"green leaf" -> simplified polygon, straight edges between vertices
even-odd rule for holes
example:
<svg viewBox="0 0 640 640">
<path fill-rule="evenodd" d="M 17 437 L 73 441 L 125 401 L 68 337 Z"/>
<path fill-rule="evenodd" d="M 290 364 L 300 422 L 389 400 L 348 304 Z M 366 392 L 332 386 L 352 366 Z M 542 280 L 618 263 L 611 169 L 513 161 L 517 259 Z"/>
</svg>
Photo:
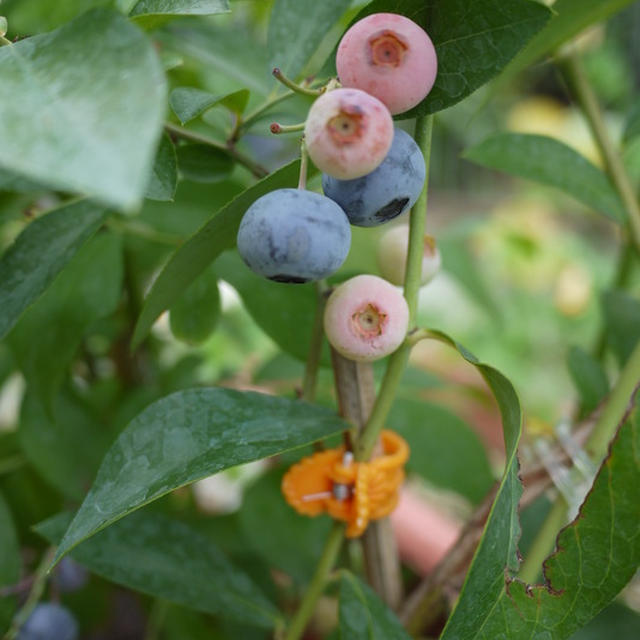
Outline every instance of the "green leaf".
<svg viewBox="0 0 640 640">
<path fill-rule="evenodd" d="M 151 175 L 146 189 L 145 198 L 157 201 L 173 201 L 177 185 L 177 161 L 175 148 L 169 137 L 165 133 L 160 141 Z"/>
<path fill-rule="evenodd" d="M 483 166 L 558 188 L 590 208 L 618 222 L 623 222 L 626 218 L 625 208 L 605 174 L 576 151 L 555 139 L 543 136 L 527 134 L 500 133 L 465 151 L 464 157 Z"/>
<path fill-rule="evenodd" d="M 640 101 L 637 101 L 632 108 L 626 123 L 623 135 L 623 142 L 628 143 L 632 141 L 640 135 Z"/>
<path fill-rule="evenodd" d="M 0 48 L 0 82 L 5 98 L 0 103 L 0 166 L 35 181 L 43 181 L 60 189 L 84 193 L 120 208 L 131 209 L 140 205 L 153 163 L 153 156 L 161 130 L 165 110 L 166 90 L 164 73 L 153 47 L 140 31 L 120 14 L 104 10 L 94 10 L 53 32 L 22 40 L 13 45 Z"/>
<path fill-rule="evenodd" d="M 503 589 L 505 571 L 514 571 L 518 568 L 517 543 L 520 533 L 517 510 L 518 502 L 522 492 L 522 486 L 518 477 L 518 462 L 516 453 L 522 431 L 522 415 L 517 395 L 510 381 L 494 368 L 480 362 L 463 347 L 441 332 L 430 331 L 432 337 L 456 349 L 465 360 L 476 367 L 493 393 L 500 411 L 504 436 L 506 460 L 504 472 L 498 487 L 494 501 L 456 606 L 441 636 L 442 640 L 474 638 L 474 634 L 492 610 Z"/>
<path fill-rule="evenodd" d="M 560 532 L 556 545 L 556 552 L 547 559 L 544 565 L 546 584 L 529 586 L 518 580 L 500 578 L 506 588 L 481 624 L 474 627 L 470 634 L 444 637 L 473 638 L 480 640 L 494 640 L 498 638 L 548 638 L 552 640 L 563 640 L 583 626 L 610 602 L 634 575 L 640 562 L 640 514 L 636 488 L 640 482 L 640 429 L 630 421 L 621 427 L 610 454 L 601 467 L 591 490 L 574 521 Z"/>
<path fill-rule="evenodd" d="M 82 403 L 68 392 L 57 395 L 52 417 L 46 411 L 34 393 L 27 393 L 23 401 L 20 418 L 19 439 L 24 454 L 42 478 L 66 497 L 73 500 L 81 500 L 94 478 L 102 458 L 108 447 L 110 439 L 108 433 L 96 420 Z"/>
<path fill-rule="evenodd" d="M 83 246 L 45 293 L 22 317 L 7 338 L 16 361 L 26 378 L 29 384 L 48 408 L 87 330 L 94 321 L 115 311 L 120 299 L 123 274 L 122 245 L 121 237 L 110 233 L 101 233 Z"/>
<path fill-rule="evenodd" d="M 621 291 L 609 291 L 602 294 L 602 306 L 607 335 L 607 340 L 621 366 L 627 361 L 640 337 L 640 301 Z"/>
<path fill-rule="evenodd" d="M 204 342 L 213 331 L 219 319 L 221 311 L 221 303 L 216 274 L 210 267 L 197 277 L 178 300 L 170 309 L 170 328 L 175 337 L 188 343 L 197 344 Z"/>
<path fill-rule="evenodd" d="M 132 342 L 135 348 L 147 334 L 157 317 L 174 303 L 195 278 L 225 250 L 235 247 L 237 233 L 242 217 L 250 205 L 259 197 L 279 188 L 292 187 L 297 184 L 300 161 L 296 160 L 278 170 L 243 192 L 224 206 L 174 253 L 155 281 L 146 299 L 136 326 Z"/>
<path fill-rule="evenodd" d="M 59 546 L 56 561 L 82 541 L 131 512 L 173 490 L 224 469 L 302 446 L 347 428 L 346 424 L 329 410 L 301 402 L 254 393 L 218 388 L 206 388 L 182 391 L 167 396 L 149 406 L 129 424 L 106 454 L 94 483 Z"/>
<path fill-rule="evenodd" d="M 1 492 L 0 494 L 0 588 L 6 586 L 15 584 L 20 578 L 21 570 L 20 551 L 17 534 L 11 513 Z M 4 633 L 8 627 L 17 604 L 14 599 L 6 598 L 0 598 L 0 633 Z"/>
<path fill-rule="evenodd" d="M 304 584 L 309 582 L 322 551 L 326 538 L 331 527 L 331 520 L 327 517 L 310 518 L 298 514 L 282 497 L 281 484 L 283 473 L 282 469 L 273 469 L 257 479 L 245 493 L 239 516 L 239 520 L 243 536 L 250 548 L 267 562 L 270 567 L 283 571 L 299 583 Z"/>
<path fill-rule="evenodd" d="M 581 400 L 581 408 L 584 413 L 591 413 L 609 393 L 609 382 L 606 374 L 599 362 L 592 356 L 580 347 L 572 346 L 568 355 L 568 368 Z"/>
<path fill-rule="evenodd" d="M 133 17 L 160 15 L 210 15 L 230 12 L 228 0 L 137 0 L 128 14 Z"/>
<path fill-rule="evenodd" d="M 246 107 L 250 94 L 248 90 L 244 89 L 223 95 L 217 96 L 196 88 L 186 87 L 179 87 L 171 91 L 170 98 L 170 105 L 175 114 L 183 125 L 196 118 L 212 107 L 221 104 L 235 113 L 242 113 Z"/>
<path fill-rule="evenodd" d="M 464 288 L 466 293 L 496 321 L 501 320 L 501 311 L 492 292 L 483 277 L 482 269 L 473 253 L 467 229 L 449 230 L 443 232 L 442 236 L 438 238 L 438 244 L 442 257 L 443 269 L 454 277 Z"/>
<path fill-rule="evenodd" d="M 447 108 L 460 101 L 501 72 L 516 54 L 547 22 L 551 14 L 548 8 L 538 3 L 527 0 L 446 0 L 375 0 L 358 14 L 354 22 L 367 15 L 380 12 L 390 12 L 403 14 L 415 21 L 426 30 L 435 45 L 438 61 L 438 72 L 434 86 L 428 96 L 417 106 L 401 116 L 407 118 L 436 112 Z"/>
<path fill-rule="evenodd" d="M 544 56 L 552 52 L 591 25 L 604 21 L 618 11 L 631 4 L 634 0 L 557 0 L 553 5 L 553 16 L 546 25 L 527 45 L 515 58 L 507 68 L 501 80 L 507 81 L 524 68 L 529 66 Z"/>
<path fill-rule="evenodd" d="M 177 147 L 177 157 L 179 169 L 183 178 L 192 181 L 202 183 L 213 183 L 226 179 L 232 171 L 234 166 L 233 159 L 223 151 L 205 144 L 183 144 Z"/>
<path fill-rule="evenodd" d="M 28 226 L 0 258 L 0 297 L 2 304 L 0 315 L 0 338 L 4 337 L 27 307 L 41 295 L 89 237 L 94 234 L 106 217 L 106 212 L 98 206 L 88 201 L 79 201 L 61 207 L 37 219 Z"/>
<path fill-rule="evenodd" d="M 339 618 L 340 640 L 411 640 L 409 636 L 393 612 L 383 603 L 372 589 L 353 574 L 343 569 L 340 575 Z"/>
<path fill-rule="evenodd" d="M 233 565 L 225 555 L 212 541 L 185 524 L 161 514 L 145 510 L 130 515 L 77 547 L 73 553 L 73 558 L 96 574 L 126 587 L 206 613 L 239 621 L 265 628 L 271 628 L 280 618 L 280 614 L 245 573 Z M 58 544 L 71 520 L 70 514 L 63 513 L 39 524 L 35 529 L 53 544 Z"/>
<path fill-rule="evenodd" d="M 256 324 L 284 350 L 302 361 L 306 361 L 309 352 L 312 330 L 317 304 L 317 294 L 313 284 L 294 285 L 272 282 L 254 274 L 243 262 L 237 252 L 228 251 L 222 254 L 215 263 L 218 275 L 234 287 L 241 297 L 244 305 Z M 321 358 L 323 364 L 330 366 L 330 357 L 328 346 L 324 344 Z M 264 300 L 269 300 L 268 306 Z"/>
<path fill-rule="evenodd" d="M 271 67 L 278 67 L 287 75 L 293 79 L 297 78 L 314 52 L 317 50 L 325 35 L 351 5 L 351 0 L 326 0 L 319 2 L 312 0 L 276 0 L 272 8 L 268 31 L 267 42 Z"/>
<path fill-rule="evenodd" d="M 160 40 L 174 50 L 197 61 L 199 65 L 219 71 L 231 81 L 229 88 L 246 89 L 260 96 L 267 97 L 273 86 L 273 79 L 265 63 L 268 58 L 268 53 L 260 38 L 247 33 L 247 26 L 217 25 L 211 21 L 193 20 L 172 24 L 161 33 Z"/>
<path fill-rule="evenodd" d="M 407 470 L 420 475 L 439 487 L 455 491 L 464 496 L 474 503 L 480 502 L 486 495 L 494 481 L 486 452 L 479 438 L 462 419 L 442 407 L 417 400 L 397 399 L 390 414 L 388 421 L 389 426 L 400 433 L 407 440 L 411 447 L 411 455 L 407 465 Z"/>
<path fill-rule="evenodd" d="M 586 626 L 571 636 L 571 640 L 603 640 L 603 638 L 633 638 L 640 637 L 640 615 L 634 610 L 620 603 L 615 602 L 604 610 Z"/>
</svg>

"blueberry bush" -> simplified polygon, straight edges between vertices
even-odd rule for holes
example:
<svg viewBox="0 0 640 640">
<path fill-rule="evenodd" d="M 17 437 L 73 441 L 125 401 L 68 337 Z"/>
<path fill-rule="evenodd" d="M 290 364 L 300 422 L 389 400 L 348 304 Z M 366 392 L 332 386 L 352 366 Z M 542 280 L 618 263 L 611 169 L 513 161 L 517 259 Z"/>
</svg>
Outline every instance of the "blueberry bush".
<svg viewBox="0 0 640 640">
<path fill-rule="evenodd" d="M 7 640 L 143 639 L 147 640 L 330 639 L 553 640 L 640 636 L 640 423 L 636 406 L 640 376 L 640 64 L 634 30 L 640 29 L 640 5 L 629 0 L 158 0 L 5 0 L 0 5 L 0 636 Z"/>
</svg>

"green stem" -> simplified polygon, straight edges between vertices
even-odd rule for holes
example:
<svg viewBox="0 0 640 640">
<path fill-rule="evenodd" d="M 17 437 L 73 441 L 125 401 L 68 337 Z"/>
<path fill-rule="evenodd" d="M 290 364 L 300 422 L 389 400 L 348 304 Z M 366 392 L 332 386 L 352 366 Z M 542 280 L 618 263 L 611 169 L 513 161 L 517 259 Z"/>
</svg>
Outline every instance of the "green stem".
<svg viewBox="0 0 640 640">
<path fill-rule="evenodd" d="M 19 609 L 14 618 L 11 626 L 4 636 L 3 640 L 14 640 L 17 636 L 21 628 L 25 623 L 41 598 L 45 587 L 48 576 L 48 569 L 55 553 L 55 548 L 50 547 L 44 554 L 36 570 L 30 592 L 23 606 Z"/>
<path fill-rule="evenodd" d="M 3 36 L 0 36 L 0 46 L 10 45 L 13 44 L 10 40 Z"/>
<path fill-rule="evenodd" d="M 561 65 L 568 83 L 586 119 L 604 161 L 607 173 L 618 193 L 627 211 L 630 230 L 636 249 L 640 252 L 640 206 L 635 194 L 634 188 L 625 168 L 620 155 L 617 151 L 609 135 L 597 97 L 586 75 L 581 59 L 577 52 L 573 51 L 562 60 Z"/>
<path fill-rule="evenodd" d="M 585 445 L 585 449 L 592 460 L 599 464 L 601 460 L 606 454 L 609 443 L 626 413 L 633 395 L 640 382 L 640 342 L 639 340 L 622 370 L 615 386 L 612 391 L 602 412 L 598 418 L 594 427 Z"/>
<path fill-rule="evenodd" d="M 529 549 L 527 555 L 518 572 L 518 578 L 529 584 L 534 582 L 537 578 L 541 570 L 542 564 L 552 550 L 558 532 L 565 523 L 568 506 L 562 495 L 558 495 L 552 507 Z"/>
<path fill-rule="evenodd" d="M 233 146 L 228 146 L 213 139 L 207 136 L 166 121 L 165 126 L 165 130 L 169 133 L 177 137 L 209 146 L 227 154 L 236 161 L 246 167 L 256 178 L 262 178 L 268 175 L 268 171 Z"/>
<path fill-rule="evenodd" d="M 311 89 L 297 84 L 284 75 L 280 69 L 276 67 L 272 72 L 273 76 L 281 83 L 294 92 L 304 95 L 317 97 L 323 93 L 325 89 Z"/>
<path fill-rule="evenodd" d="M 282 125 L 274 121 L 270 126 L 270 130 L 272 134 L 282 134 L 299 132 L 304 130 L 306 122 L 304 122 L 292 125 Z"/>
<path fill-rule="evenodd" d="M 295 93 L 291 90 L 274 97 L 268 100 L 249 114 L 238 125 L 235 139 L 236 139 L 267 111 L 272 107 L 281 102 L 295 95 Z"/>
<path fill-rule="evenodd" d="M 301 141 L 300 158 L 301 156 L 299 178 L 298 185 L 298 189 L 304 190 L 306 189 L 308 169 L 308 162 L 309 160 L 308 153 L 305 141 L 303 136 Z"/>
<path fill-rule="evenodd" d="M 433 125 L 433 116 L 418 118 L 416 122 L 415 139 L 424 156 L 426 167 L 426 177 L 423 189 L 410 214 L 410 232 L 405 277 L 404 294 L 408 304 L 410 317 L 409 326 L 413 328 L 416 322 L 418 295 L 421 284 L 422 261 L 424 256 L 424 241 L 428 193 L 428 181 L 430 165 L 430 155 Z"/>
<path fill-rule="evenodd" d="M 585 445 L 585 450 L 595 464 L 599 464 L 606 453 L 609 443 L 626 414 L 635 391 L 640 383 L 640 340 L 636 345 L 630 357 L 622 370 L 617 382 Z M 544 560 L 552 550 L 559 530 L 565 522 L 567 514 L 567 504 L 563 497 L 558 495 L 552 509 L 545 520 L 534 541 L 527 557 L 523 563 L 518 575 L 523 580 L 530 582 L 536 578 Z"/>
<path fill-rule="evenodd" d="M 315 609 L 316 604 L 324 589 L 335 564 L 342 545 L 344 533 L 344 524 L 336 520 L 326 541 L 324 549 L 311 582 L 299 607 L 289 626 L 284 640 L 298 640 L 302 635 Z"/>
<path fill-rule="evenodd" d="M 306 363 L 303 381 L 302 399 L 308 402 L 314 402 L 316 393 L 317 381 L 317 376 L 321 355 L 324 334 L 323 331 L 323 317 L 325 304 L 324 285 L 322 281 L 316 284 L 317 303 L 313 327 L 309 352 Z"/>
<path fill-rule="evenodd" d="M 410 214 L 410 232 L 405 279 L 404 294 L 409 308 L 410 328 L 414 327 L 416 321 L 418 296 L 420 285 L 426 215 L 431 143 L 433 124 L 433 115 L 419 117 L 416 122 L 415 139 L 425 158 L 427 177 L 422 191 Z M 370 458 L 393 403 L 409 357 L 410 349 L 409 344 L 403 344 L 389 359 L 381 387 L 369 419 L 355 448 L 355 456 L 357 460 L 366 460 Z"/>
</svg>

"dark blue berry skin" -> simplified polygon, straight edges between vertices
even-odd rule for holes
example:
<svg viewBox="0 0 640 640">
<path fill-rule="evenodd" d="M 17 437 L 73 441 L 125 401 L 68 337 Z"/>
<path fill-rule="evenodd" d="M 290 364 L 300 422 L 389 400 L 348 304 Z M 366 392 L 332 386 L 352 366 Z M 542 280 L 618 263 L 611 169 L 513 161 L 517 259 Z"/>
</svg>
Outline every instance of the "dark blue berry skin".
<svg viewBox="0 0 640 640">
<path fill-rule="evenodd" d="M 60 605 L 55 603 L 40 603 L 35 608 L 19 632 L 16 640 L 77 640 L 78 636 L 78 625 L 74 617 L 67 609 Z"/>
<path fill-rule="evenodd" d="M 87 584 L 89 577 L 88 571 L 81 565 L 68 556 L 64 556 L 56 567 L 52 579 L 56 586 L 63 592 L 71 592 L 76 591 L 82 588 Z"/>
<path fill-rule="evenodd" d="M 346 259 L 350 247 L 351 233 L 348 219 L 340 207 L 333 201 L 319 194 L 304 190 L 288 188 L 276 190 L 256 200 L 247 211 L 242 219 L 237 238 L 238 250 L 245 263 L 257 274 L 277 282 L 301 283 L 323 279 L 336 271 Z"/>
<path fill-rule="evenodd" d="M 375 226 L 388 222 L 410 208 L 416 201 L 423 187 L 426 175 L 424 157 L 414 140 L 405 132 L 396 128 L 391 148 L 384 160 L 376 170 L 360 178 L 349 180 L 340 180 L 325 174 L 321 177 L 325 195 L 340 205 L 353 225 L 367 227 Z"/>
</svg>

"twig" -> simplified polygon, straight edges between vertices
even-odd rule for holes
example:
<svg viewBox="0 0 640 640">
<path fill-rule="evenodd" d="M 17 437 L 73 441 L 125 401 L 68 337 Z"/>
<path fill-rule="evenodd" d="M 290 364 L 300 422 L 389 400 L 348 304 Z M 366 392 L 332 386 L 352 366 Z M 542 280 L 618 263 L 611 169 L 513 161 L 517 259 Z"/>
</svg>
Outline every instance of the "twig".
<svg viewBox="0 0 640 640">
<path fill-rule="evenodd" d="M 172 123 L 167 122 L 165 125 L 165 130 L 174 136 L 209 146 L 229 155 L 233 159 L 247 168 L 255 177 L 260 178 L 266 177 L 269 173 L 266 169 L 238 150 L 235 146 L 223 144 L 209 137 Z"/>
<path fill-rule="evenodd" d="M 399 606 L 403 593 L 399 555 L 389 518 L 384 518 L 369 523 L 362 539 L 365 566 L 368 582 L 388 606 L 395 609 Z M 366 424 L 375 401 L 375 382 L 371 363 L 360 363 L 345 358 L 332 349 L 332 362 L 340 415 L 344 417 L 354 425 L 352 441 L 357 442 L 359 435 Z"/>
</svg>

